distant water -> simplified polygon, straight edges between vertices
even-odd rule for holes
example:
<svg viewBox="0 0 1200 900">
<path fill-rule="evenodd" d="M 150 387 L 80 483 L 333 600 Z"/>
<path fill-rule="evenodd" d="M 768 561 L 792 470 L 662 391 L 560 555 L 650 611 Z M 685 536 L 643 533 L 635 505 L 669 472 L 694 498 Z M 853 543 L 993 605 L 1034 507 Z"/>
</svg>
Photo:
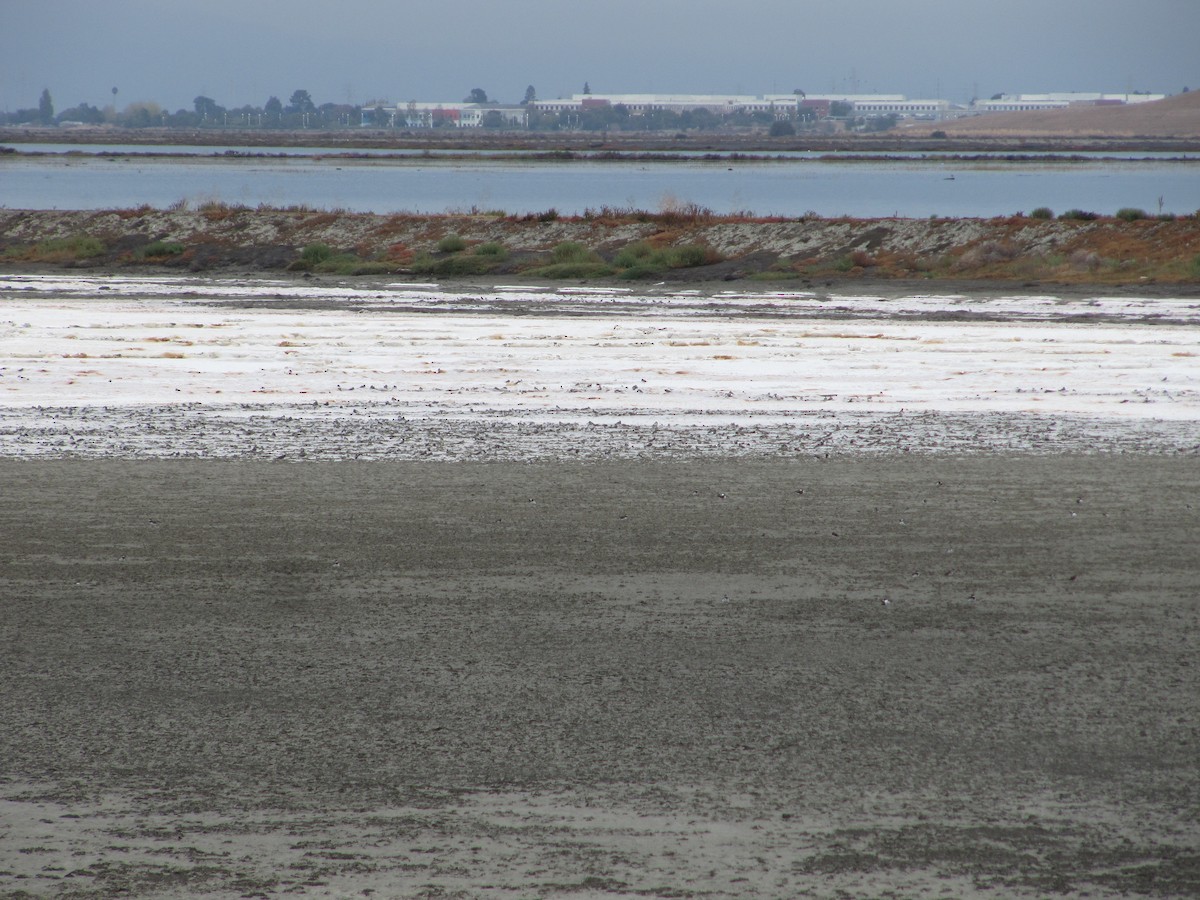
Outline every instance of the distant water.
<svg viewBox="0 0 1200 900">
<path fill-rule="evenodd" d="M 97 209 L 148 204 L 161 208 L 183 199 L 195 204 L 210 201 L 252 205 L 299 205 L 383 213 L 481 209 L 525 213 L 554 208 L 567 215 L 605 206 L 656 209 L 675 203 L 695 203 L 722 213 L 748 211 L 763 215 L 797 216 L 810 211 L 826 216 L 996 216 L 1047 206 L 1058 212 L 1074 207 L 1110 214 L 1125 206 L 1147 210 L 1181 214 L 1200 209 L 1200 162 L 1116 161 L 1007 163 L 1002 161 L 967 162 L 940 158 L 855 162 L 802 159 L 772 162 L 707 161 L 683 158 L 662 162 L 502 160 L 465 154 L 453 159 L 431 160 L 415 156 L 356 160 L 304 157 L 255 159 L 104 157 L 66 155 L 0 157 L 0 205 L 10 208 Z"/>
<path fill-rule="evenodd" d="M 304 146 L 199 145 L 179 144 L 102 144 L 20 143 L 8 145 L 21 153 L 50 153 L 63 155 L 104 154 L 112 155 L 135 154 L 215 156 L 240 154 L 256 156 L 325 156 L 341 154 L 376 157 L 418 157 L 433 153 L 442 156 L 485 158 L 498 156 L 511 157 L 546 155 L 548 149 L 483 149 L 471 148 L 430 150 L 415 148 L 368 148 L 316 145 Z M 961 155 L 1002 159 L 1014 155 L 1031 158 L 1069 156 L 1097 160 L 1109 159 L 1158 161 L 1183 159 L 1200 161 L 1200 153 L 1172 151 L 1046 151 L 1022 150 L 975 151 L 883 150 L 852 151 L 852 156 L 871 158 L 943 159 Z M 836 157 L 847 152 L 826 150 L 668 150 L 647 151 L 656 155 L 680 158 L 755 156 L 800 160 Z M 612 151 L 601 149 L 573 149 L 572 153 L 578 157 L 594 156 Z"/>
</svg>

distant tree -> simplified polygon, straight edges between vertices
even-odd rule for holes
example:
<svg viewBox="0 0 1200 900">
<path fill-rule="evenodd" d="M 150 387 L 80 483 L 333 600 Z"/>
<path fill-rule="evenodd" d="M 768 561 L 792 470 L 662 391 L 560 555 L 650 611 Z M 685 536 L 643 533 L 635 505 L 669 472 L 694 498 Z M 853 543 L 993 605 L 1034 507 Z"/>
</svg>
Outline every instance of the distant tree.
<svg viewBox="0 0 1200 900">
<path fill-rule="evenodd" d="M 893 113 L 883 116 L 872 117 L 866 120 L 866 131 L 885 131 L 894 128 L 898 120 L 897 115 Z"/>
<path fill-rule="evenodd" d="M 526 105 L 537 100 L 535 89 L 533 85 L 529 85 L 525 91 L 524 98 L 522 101 L 522 105 Z"/>
<path fill-rule="evenodd" d="M 287 109 L 288 113 L 310 113 L 315 112 L 316 107 L 307 90 L 297 89 L 291 96 Z"/>
<path fill-rule="evenodd" d="M 264 105 L 263 109 L 263 113 L 277 122 L 283 113 L 283 105 L 277 96 L 270 96 Z"/>
<path fill-rule="evenodd" d="M 830 105 L 830 116 L 836 118 L 845 118 L 851 115 L 853 111 L 853 104 L 842 101 L 833 101 Z"/>
<path fill-rule="evenodd" d="M 786 121 L 776 121 L 770 126 L 769 133 L 771 137 L 791 136 L 796 134 L 794 125 L 790 122 Z"/>
<path fill-rule="evenodd" d="M 201 95 L 194 98 L 194 108 L 196 113 L 202 121 L 215 121 L 223 115 L 224 109 L 217 104 L 214 100 L 205 96 Z"/>
<path fill-rule="evenodd" d="M 503 115 L 497 110 L 490 110 L 482 116 L 481 124 L 485 128 L 501 128 L 506 124 Z"/>
<path fill-rule="evenodd" d="M 801 98 L 802 99 L 806 98 L 806 92 L 801 89 L 797 88 L 793 90 L 793 94 Z"/>
<path fill-rule="evenodd" d="M 487 93 L 481 88 L 476 87 L 471 89 L 470 93 L 463 102 L 482 105 L 489 102 Z"/>
<path fill-rule="evenodd" d="M 38 109 L 39 111 L 39 118 L 42 124 L 52 124 L 54 119 L 54 109 L 52 100 L 48 89 L 44 89 L 40 96 Z"/>
<path fill-rule="evenodd" d="M 590 95 L 591 93 L 590 85 L 586 80 L 583 89 L 583 95 Z"/>
<path fill-rule="evenodd" d="M 82 103 L 75 107 L 64 110 L 57 116 L 58 122 L 80 122 L 88 124 L 99 124 L 104 120 L 103 112 L 99 109 L 86 103 Z"/>
</svg>

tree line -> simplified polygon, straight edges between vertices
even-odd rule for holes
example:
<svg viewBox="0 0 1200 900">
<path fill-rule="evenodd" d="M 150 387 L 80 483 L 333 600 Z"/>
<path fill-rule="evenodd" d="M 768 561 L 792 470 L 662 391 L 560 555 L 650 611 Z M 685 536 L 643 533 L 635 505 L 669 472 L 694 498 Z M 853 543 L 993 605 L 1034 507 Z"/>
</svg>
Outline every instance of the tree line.
<svg viewBox="0 0 1200 900">
<path fill-rule="evenodd" d="M 36 124 L 46 126 L 77 124 L 108 124 L 129 128 L 333 129 L 359 127 L 367 120 L 373 128 L 412 128 L 411 116 L 386 114 L 383 103 L 374 101 L 359 105 L 327 103 L 317 105 L 307 90 L 297 88 L 285 103 L 273 95 L 260 106 L 225 107 L 205 95 L 194 97 L 192 108 L 169 111 L 151 101 L 132 102 L 119 111 L 116 106 L 117 88 L 113 88 L 114 103 L 102 109 L 83 102 L 56 113 L 49 89 L 43 90 L 36 107 L 0 114 L 0 125 Z M 536 131 L 709 131 L 727 129 L 766 131 L 777 137 L 822 127 L 814 112 L 800 108 L 783 119 L 768 111 L 736 111 L 720 114 L 704 108 L 687 110 L 647 109 L 635 113 L 622 104 L 589 106 L 582 109 L 550 112 L 531 105 L 537 98 L 535 87 L 529 85 L 520 106 L 527 107 L 524 126 L 514 125 L 509 118 L 494 109 L 484 114 L 480 123 L 487 129 L 525 128 Z M 882 131 L 895 125 L 895 117 L 850 123 L 856 127 Z M 496 106 L 484 89 L 472 87 L 463 102 Z M 453 127 L 453 118 L 430 115 L 426 124 L 432 127 Z M 830 111 L 835 118 L 848 117 L 852 108 L 847 104 L 834 102 Z M 585 84 L 584 94 L 590 94 L 590 86 Z"/>
<path fill-rule="evenodd" d="M 37 106 L 0 114 L 0 125 L 19 125 L 24 124 L 50 126 L 72 124 L 107 124 L 131 128 L 157 127 L 190 128 L 262 128 L 283 129 L 348 127 L 360 125 L 362 105 L 328 103 L 317 105 L 307 90 L 299 89 L 292 93 L 286 104 L 274 95 L 260 106 L 225 107 L 203 94 L 195 98 L 191 109 L 179 109 L 172 112 L 151 101 L 132 102 L 119 111 L 116 106 L 117 89 L 113 88 L 114 104 L 102 108 L 83 102 L 57 112 L 49 89 L 43 90 Z"/>
</svg>

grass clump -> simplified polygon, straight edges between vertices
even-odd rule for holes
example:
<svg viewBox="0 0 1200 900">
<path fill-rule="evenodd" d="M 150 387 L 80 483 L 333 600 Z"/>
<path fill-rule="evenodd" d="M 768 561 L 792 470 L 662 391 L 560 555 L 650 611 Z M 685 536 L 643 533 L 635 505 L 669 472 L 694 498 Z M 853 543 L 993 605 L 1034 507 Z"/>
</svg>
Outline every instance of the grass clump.
<svg viewBox="0 0 1200 900">
<path fill-rule="evenodd" d="M 1034 209 L 1030 214 L 1030 217 L 1036 219 L 1053 219 L 1054 217 L 1053 209 L 1043 206 Z"/>
<path fill-rule="evenodd" d="M 1082 221 L 1092 221 L 1098 219 L 1099 215 L 1094 212 L 1077 209 L 1071 209 L 1059 215 L 1059 220 Z"/>
<path fill-rule="evenodd" d="M 466 242 L 462 237 L 456 234 L 452 234 L 444 237 L 437 243 L 437 250 L 442 253 L 457 253 L 466 249 Z"/>
</svg>

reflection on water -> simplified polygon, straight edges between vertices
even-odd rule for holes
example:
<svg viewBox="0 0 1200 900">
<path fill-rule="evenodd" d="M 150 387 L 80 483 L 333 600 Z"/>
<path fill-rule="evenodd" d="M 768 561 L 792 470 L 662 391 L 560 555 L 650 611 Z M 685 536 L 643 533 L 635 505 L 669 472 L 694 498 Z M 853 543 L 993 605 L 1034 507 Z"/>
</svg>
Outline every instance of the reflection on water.
<svg viewBox="0 0 1200 900">
<path fill-rule="evenodd" d="M 1057 211 L 1079 208 L 1110 214 L 1125 206 L 1184 215 L 1200 208 L 1200 162 L 1115 161 L 1007 164 L 1001 161 L 966 161 L 941 158 L 855 162 L 808 159 L 757 162 L 687 159 L 656 162 L 505 160 L 470 155 L 432 160 L 418 156 L 358 159 L 300 157 L 235 159 L 17 155 L 0 158 L 0 204 L 10 208 L 95 209 L 148 204 L 163 208 L 181 199 L 275 206 L 299 205 L 367 212 L 435 212 L 476 209 L 526 213 L 554 208 L 567 215 L 607 206 L 658 209 L 670 203 L 695 203 L 721 213 L 747 211 L 763 215 L 797 216 L 810 211 L 826 216 L 996 216 L 1047 206 Z"/>
</svg>

